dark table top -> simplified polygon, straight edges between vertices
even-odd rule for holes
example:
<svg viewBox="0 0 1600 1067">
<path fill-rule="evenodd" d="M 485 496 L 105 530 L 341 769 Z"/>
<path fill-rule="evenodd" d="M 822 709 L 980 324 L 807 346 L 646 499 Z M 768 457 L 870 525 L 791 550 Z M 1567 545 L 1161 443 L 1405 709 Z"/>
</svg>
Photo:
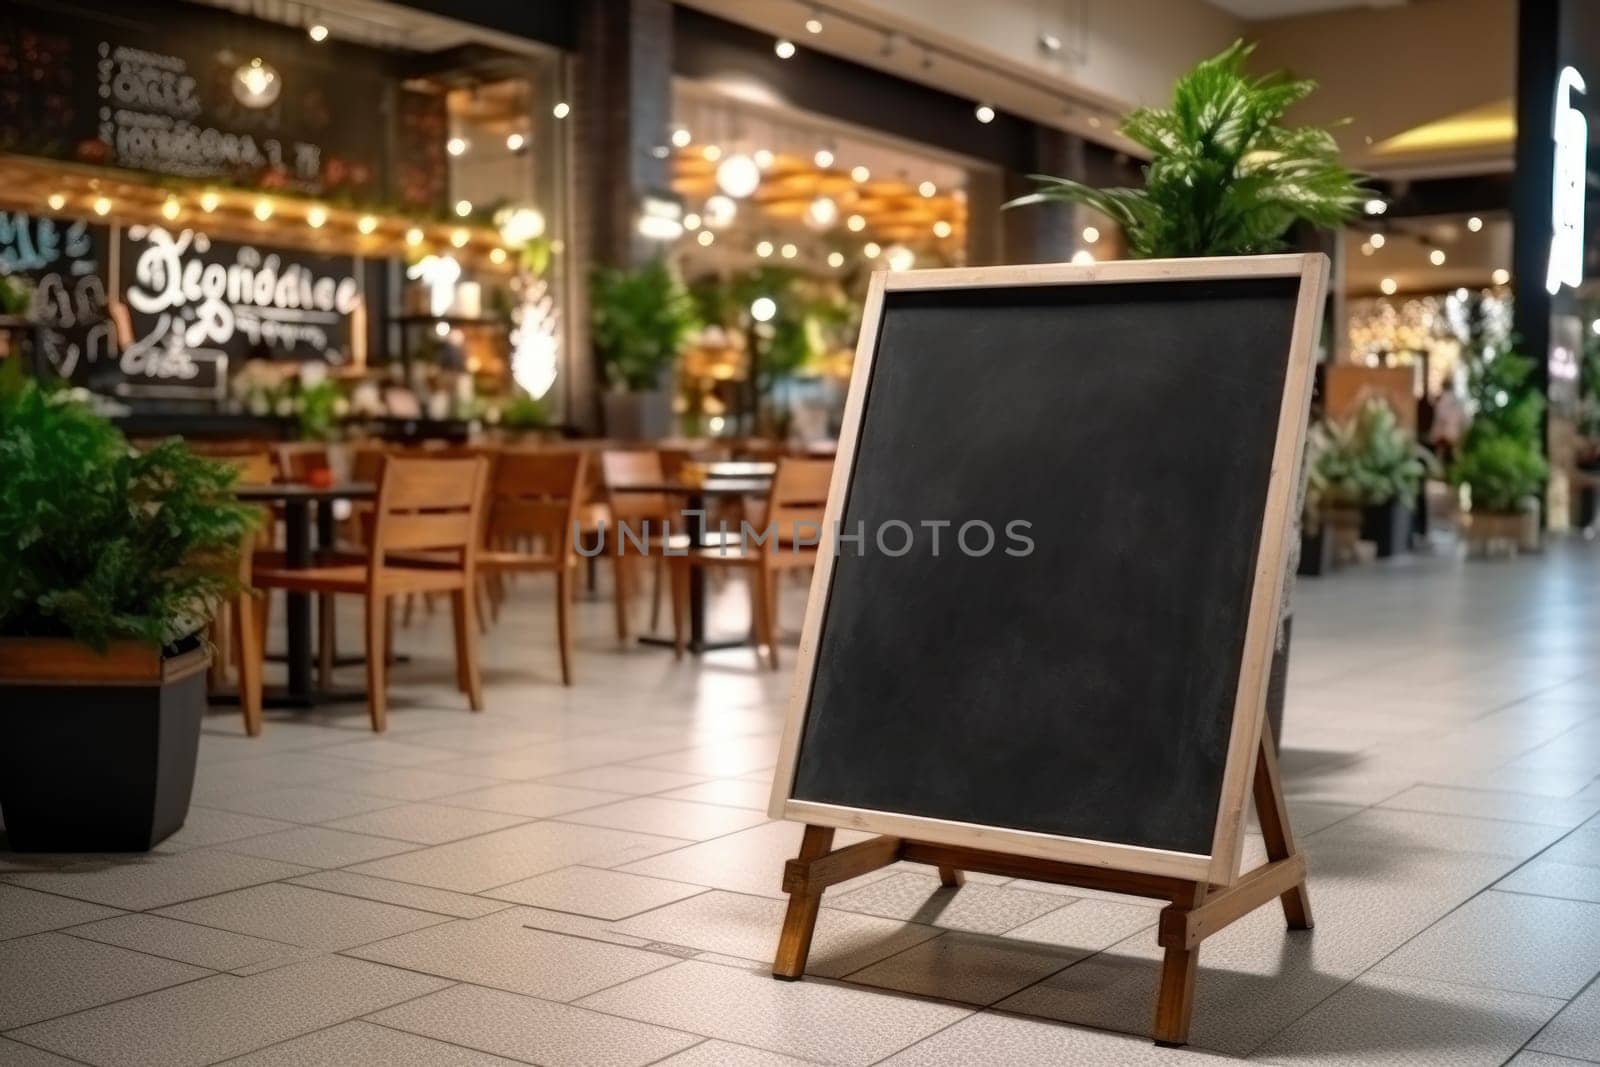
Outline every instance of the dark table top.
<svg viewBox="0 0 1600 1067">
<path fill-rule="evenodd" d="M 346 482 L 324 487 L 301 484 L 254 484 L 237 486 L 234 491 L 240 500 L 256 502 L 291 501 L 319 501 L 345 499 L 370 499 L 376 496 L 377 488 L 372 482 Z"/>
<path fill-rule="evenodd" d="M 764 494 L 771 488 L 771 478 L 709 478 L 701 484 L 691 484 L 679 482 L 645 483 L 612 487 L 608 491 L 614 493 L 648 493 L 681 495 L 720 496 Z"/>
</svg>

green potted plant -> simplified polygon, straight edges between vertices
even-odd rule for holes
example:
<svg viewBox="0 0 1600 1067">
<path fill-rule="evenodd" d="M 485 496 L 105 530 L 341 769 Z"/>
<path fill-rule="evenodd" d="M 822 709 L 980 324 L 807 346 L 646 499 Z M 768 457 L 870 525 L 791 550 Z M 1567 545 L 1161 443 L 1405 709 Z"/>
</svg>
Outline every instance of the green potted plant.
<svg viewBox="0 0 1600 1067">
<path fill-rule="evenodd" d="M 700 327 L 693 298 L 664 262 L 658 261 L 635 269 L 598 268 L 594 273 L 591 294 L 593 343 L 599 355 L 608 387 L 603 399 L 607 435 L 626 439 L 645 440 L 669 436 L 671 429 L 670 374 L 682 347 Z"/>
<path fill-rule="evenodd" d="M 1363 539 L 1374 541 L 1379 558 L 1389 557 L 1408 542 L 1413 508 L 1424 480 L 1434 465 L 1432 457 L 1399 423 L 1390 405 L 1374 397 L 1348 423 L 1323 426 L 1319 435 L 1325 443 L 1319 454 L 1316 473 L 1324 484 L 1325 507 L 1341 509 L 1340 519 L 1357 527 Z"/>
<path fill-rule="evenodd" d="M 0 376 L 0 542 L 7 546 L 0 558 L 0 802 L 12 851 L 145 851 L 178 829 L 186 817 L 206 696 L 207 650 L 200 636 L 216 602 L 235 582 L 237 554 L 256 517 L 232 498 L 233 468 L 195 455 L 175 439 L 136 453 L 115 428 L 77 401 L 11 371 Z"/>
<path fill-rule="evenodd" d="M 1296 222 L 1331 229 L 1353 217 L 1366 196 L 1355 174 L 1340 163 L 1337 144 L 1326 128 L 1284 126 L 1284 113 L 1315 90 L 1316 82 L 1288 78 L 1281 73 L 1250 78 L 1243 67 L 1254 47 L 1238 40 L 1221 54 L 1201 62 L 1177 81 L 1170 108 L 1138 108 L 1122 123 L 1122 133 L 1148 151 L 1144 187 L 1099 189 L 1065 178 L 1037 174 L 1038 190 L 1007 205 L 1059 202 L 1088 206 L 1112 218 L 1124 231 L 1128 247 L 1135 258 L 1255 255 L 1280 250 Z M 1293 610 L 1287 597 L 1272 671 L 1274 680 L 1285 678 Z M 1281 721 L 1283 684 L 1269 685 L 1268 712 L 1274 721 Z"/>
<path fill-rule="evenodd" d="M 1320 576 L 1333 568 L 1335 540 L 1329 524 L 1324 522 L 1324 510 L 1327 504 L 1328 482 L 1321 469 L 1322 456 L 1328 446 L 1326 430 L 1319 424 L 1309 428 L 1303 465 L 1306 474 L 1301 501 L 1300 522 L 1300 551 L 1296 574 L 1304 576 Z"/>
<path fill-rule="evenodd" d="M 1470 503 L 1467 531 L 1470 548 L 1483 551 L 1496 541 L 1534 550 L 1538 548 L 1538 497 L 1549 470 L 1541 449 L 1544 397 L 1533 382 L 1534 360 L 1510 350 L 1491 345 L 1469 354 L 1467 389 L 1472 420 L 1449 472 L 1453 484 L 1467 487 Z"/>
</svg>

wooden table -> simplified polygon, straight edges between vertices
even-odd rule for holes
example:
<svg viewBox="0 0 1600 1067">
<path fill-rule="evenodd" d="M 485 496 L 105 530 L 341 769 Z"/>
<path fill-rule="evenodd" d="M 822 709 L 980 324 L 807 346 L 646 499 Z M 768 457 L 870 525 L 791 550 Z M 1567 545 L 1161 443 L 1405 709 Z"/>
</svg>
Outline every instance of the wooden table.
<svg viewBox="0 0 1600 1067">
<path fill-rule="evenodd" d="M 770 489 L 775 466 L 771 463 L 725 462 L 706 465 L 704 479 L 698 483 L 676 482 L 619 486 L 609 490 L 615 493 L 651 493 L 671 496 L 684 501 L 681 512 L 692 545 L 706 545 L 706 504 L 709 499 L 742 496 L 765 496 Z M 695 654 L 748 645 L 749 637 L 710 639 L 706 633 L 705 567 L 695 567 L 690 569 L 689 606 L 690 631 L 687 648 Z M 639 638 L 640 643 L 669 647 L 676 646 L 672 638 L 645 634 Z"/>
<path fill-rule="evenodd" d="M 375 484 L 350 482 L 321 487 L 301 484 L 267 484 L 238 486 L 235 493 L 242 502 L 282 505 L 286 530 L 285 555 L 288 567 L 305 568 L 314 565 L 316 553 L 332 550 L 336 545 L 336 520 L 334 504 L 339 501 L 372 500 L 376 495 Z M 272 706 L 309 707 L 323 701 L 363 699 L 362 693 L 319 688 L 313 684 L 313 656 L 311 595 L 300 592 L 288 592 L 286 622 L 287 644 L 287 687 L 264 694 L 264 702 Z M 316 520 L 314 545 L 311 517 L 314 503 Z"/>
</svg>

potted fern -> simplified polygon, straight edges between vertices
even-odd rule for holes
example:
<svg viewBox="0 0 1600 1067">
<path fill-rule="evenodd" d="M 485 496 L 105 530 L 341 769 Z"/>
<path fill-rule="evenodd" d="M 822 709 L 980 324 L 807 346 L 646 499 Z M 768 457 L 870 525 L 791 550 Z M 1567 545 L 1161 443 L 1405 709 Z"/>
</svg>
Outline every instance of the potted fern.
<svg viewBox="0 0 1600 1067">
<path fill-rule="evenodd" d="M 12 851 L 144 851 L 179 829 L 187 812 L 206 694 L 207 649 L 199 637 L 218 598 L 229 590 L 237 556 L 255 515 L 232 498 L 232 467 L 195 456 L 176 439 L 137 453 L 114 427 L 65 392 L 52 392 L 12 369 L 0 375 L 0 540 L 7 548 L 0 556 L 0 807 Z"/>
<path fill-rule="evenodd" d="M 665 263 L 659 261 L 631 270 L 600 268 L 593 275 L 591 294 L 593 340 L 609 387 L 603 398 L 606 431 L 609 436 L 637 440 L 657 439 L 670 435 L 672 414 L 669 377 L 682 346 L 701 327 L 692 297 Z"/>
<path fill-rule="evenodd" d="M 1065 178 L 1034 174 L 1037 191 L 1008 203 L 1007 208 L 1054 201 L 1088 206 L 1112 218 L 1122 229 L 1134 258 L 1174 258 L 1253 255 L 1283 250 L 1289 231 L 1297 222 L 1330 229 L 1352 218 L 1366 195 L 1355 174 L 1340 163 L 1336 141 L 1325 128 L 1284 125 L 1285 112 L 1314 92 L 1317 84 L 1276 73 L 1252 78 L 1244 70 L 1253 46 L 1238 40 L 1221 54 L 1201 62 L 1177 81 L 1170 108 L 1138 108 L 1122 122 L 1122 133 L 1150 153 L 1143 188 L 1096 188 Z M 1292 616 L 1287 597 L 1267 700 L 1270 719 L 1280 724 Z"/>
<path fill-rule="evenodd" d="M 1534 361 L 1520 354 L 1491 345 L 1469 354 L 1467 392 L 1473 418 L 1449 473 L 1454 484 L 1468 488 L 1470 503 L 1467 532 L 1470 549 L 1483 552 L 1498 541 L 1535 551 L 1539 546 L 1538 494 L 1549 470 L 1540 448 L 1545 400 L 1532 380 Z"/>
</svg>

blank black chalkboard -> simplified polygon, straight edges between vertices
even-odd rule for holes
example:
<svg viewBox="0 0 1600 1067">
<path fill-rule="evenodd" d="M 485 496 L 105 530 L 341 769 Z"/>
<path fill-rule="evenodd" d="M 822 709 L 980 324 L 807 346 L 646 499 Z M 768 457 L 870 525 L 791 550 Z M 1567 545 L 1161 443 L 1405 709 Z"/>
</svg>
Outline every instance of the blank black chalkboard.
<svg viewBox="0 0 1600 1067">
<path fill-rule="evenodd" d="M 841 548 L 811 607 L 820 613 L 808 681 L 791 713 L 804 715 L 788 796 L 796 801 L 1204 856 L 1212 853 L 1264 527 L 1284 518 L 1266 513 L 1303 278 L 1297 264 L 1284 276 L 895 289 L 885 291 L 848 482 L 836 506 Z"/>
</svg>

